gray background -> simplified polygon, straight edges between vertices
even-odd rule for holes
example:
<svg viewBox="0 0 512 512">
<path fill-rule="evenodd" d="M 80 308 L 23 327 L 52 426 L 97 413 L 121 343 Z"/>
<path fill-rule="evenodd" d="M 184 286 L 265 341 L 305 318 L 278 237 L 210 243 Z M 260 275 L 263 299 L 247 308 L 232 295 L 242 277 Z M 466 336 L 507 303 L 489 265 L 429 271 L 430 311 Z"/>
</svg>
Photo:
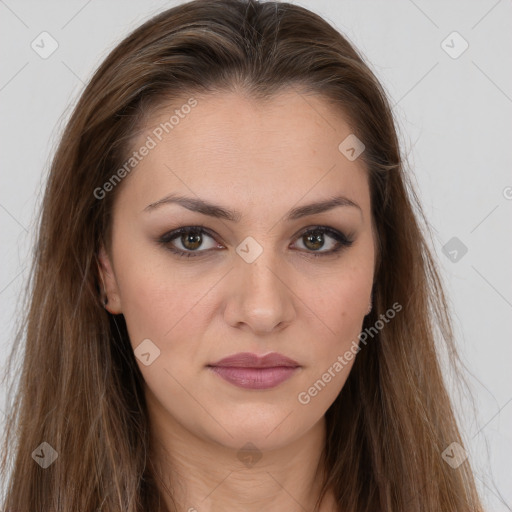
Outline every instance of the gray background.
<svg viewBox="0 0 512 512">
<path fill-rule="evenodd" d="M 512 204 L 512 136 L 511 0 L 428 2 L 424 0 L 376 1 L 303 1 L 297 3 L 313 10 L 335 25 L 360 49 L 390 95 L 398 122 L 403 150 L 415 175 L 416 186 L 433 232 L 432 247 L 437 255 L 453 310 L 456 333 L 475 404 L 475 412 L 468 397 L 457 398 L 463 433 L 482 495 L 490 511 L 512 510 L 512 422 L 511 335 L 512 283 L 510 266 L 512 243 L 510 224 Z M 123 36 L 157 12 L 181 2 L 148 1 L 70 1 L 48 2 L 0 0 L 0 49 L 1 55 L 0 96 L 1 183 L 0 194 L 0 353 L 5 355 L 13 342 L 18 297 L 28 274 L 36 211 L 51 156 L 71 108 L 94 69 Z M 51 34 L 60 46 L 48 59 L 42 59 L 30 46 L 44 30 Z M 463 47 L 463 40 L 449 35 L 456 30 L 469 45 L 464 53 L 452 59 Z M 454 237 L 447 249 L 458 252 L 445 255 L 442 248 Z M 0 408 L 4 408 L 4 390 L 0 390 Z M 468 249 L 462 256 L 461 243 Z"/>
</svg>

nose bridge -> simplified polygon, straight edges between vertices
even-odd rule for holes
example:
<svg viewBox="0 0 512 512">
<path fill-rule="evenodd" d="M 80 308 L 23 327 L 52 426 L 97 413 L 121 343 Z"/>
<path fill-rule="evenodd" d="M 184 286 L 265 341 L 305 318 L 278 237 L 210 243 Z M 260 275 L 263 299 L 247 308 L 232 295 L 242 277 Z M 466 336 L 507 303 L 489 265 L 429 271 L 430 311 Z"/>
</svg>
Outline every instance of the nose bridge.
<svg viewBox="0 0 512 512">
<path fill-rule="evenodd" d="M 282 291 L 283 283 L 278 278 L 280 273 L 282 273 L 283 265 L 279 263 L 279 256 L 277 253 L 277 248 L 267 239 L 264 246 L 251 237 L 245 241 L 236 249 L 242 261 L 238 262 L 240 277 L 243 285 L 247 287 L 246 291 L 255 298 L 264 295 L 267 300 L 275 300 L 282 295 Z"/>
<path fill-rule="evenodd" d="M 242 278 L 246 283 L 250 292 L 255 296 L 263 294 L 269 299 L 274 298 L 281 295 L 283 284 L 279 277 L 281 265 L 276 264 L 276 256 L 269 253 L 273 250 L 268 248 L 256 261 L 250 264 L 241 265 Z"/>
<path fill-rule="evenodd" d="M 280 259 L 278 248 L 271 243 L 271 237 L 261 238 L 262 244 L 253 237 L 248 237 L 239 244 L 236 250 L 238 257 L 235 261 L 235 270 L 233 274 L 235 294 L 231 312 L 236 318 L 230 319 L 236 323 L 244 322 L 256 330 L 270 331 L 276 326 L 290 321 L 293 313 L 293 294 L 289 287 L 285 273 L 286 265 Z"/>
</svg>

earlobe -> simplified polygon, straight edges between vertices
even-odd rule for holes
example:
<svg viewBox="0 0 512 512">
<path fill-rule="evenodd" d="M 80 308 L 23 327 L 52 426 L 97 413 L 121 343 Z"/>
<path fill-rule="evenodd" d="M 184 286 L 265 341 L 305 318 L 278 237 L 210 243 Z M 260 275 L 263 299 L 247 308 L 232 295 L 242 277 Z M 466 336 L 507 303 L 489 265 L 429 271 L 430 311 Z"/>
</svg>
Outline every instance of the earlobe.
<svg viewBox="0 0 512 512">
<path fill-rule="evenodd" d="M 122 314 L 121 303 L 117 283 L 110 258 L 103 245 L 99 248 L 97 260 L 100 283 L 101 296 L 100 300 L 105 309 L 112 314 Z"/>
</svg>

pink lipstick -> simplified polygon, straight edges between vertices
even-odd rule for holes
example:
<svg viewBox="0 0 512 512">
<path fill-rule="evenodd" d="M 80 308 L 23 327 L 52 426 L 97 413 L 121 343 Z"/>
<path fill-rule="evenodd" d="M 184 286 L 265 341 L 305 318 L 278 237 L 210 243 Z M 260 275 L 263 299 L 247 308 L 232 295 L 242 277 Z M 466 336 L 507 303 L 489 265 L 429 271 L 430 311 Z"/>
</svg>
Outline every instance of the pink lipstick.
<svg viewBox="0 0 512 512">
<path fill-rule="evenodd" d="M 238 353 L 208 365 L 211 370 L 227 381 L 239 387 L 250 389 L 266 389 L 273 388 L 291 377 L 301 367 L 297 362 L 278 353 L 271 353 L 264 356 L 260 356 L 250 353 Z"/>
</svg>

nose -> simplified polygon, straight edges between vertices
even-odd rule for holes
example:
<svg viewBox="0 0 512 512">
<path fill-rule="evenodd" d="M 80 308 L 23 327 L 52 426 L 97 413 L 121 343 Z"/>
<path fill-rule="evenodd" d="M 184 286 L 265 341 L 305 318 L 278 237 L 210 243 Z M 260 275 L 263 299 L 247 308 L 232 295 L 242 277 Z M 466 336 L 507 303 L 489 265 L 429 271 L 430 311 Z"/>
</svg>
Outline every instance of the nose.
<svg viewBox="0 0 512 512">
<path fill-rule="evenodd" d="M 291 323 L 296 313 L 295 303 L 297 298 L 293 291 L 289 273 L 285 272 L 285 265 L 277 263 L 277 258 L 272 255 L 270 249 L 264 251 L 254 262 L 248 263 L 241 258 L 236 259 L 235 266 L 229 277 L 229 295 L 225 310 L 225 319 L 228 324 L 239 329 L 244 329 L 256 334 L 267 334 L 283 329 Z"/>
</svg>

